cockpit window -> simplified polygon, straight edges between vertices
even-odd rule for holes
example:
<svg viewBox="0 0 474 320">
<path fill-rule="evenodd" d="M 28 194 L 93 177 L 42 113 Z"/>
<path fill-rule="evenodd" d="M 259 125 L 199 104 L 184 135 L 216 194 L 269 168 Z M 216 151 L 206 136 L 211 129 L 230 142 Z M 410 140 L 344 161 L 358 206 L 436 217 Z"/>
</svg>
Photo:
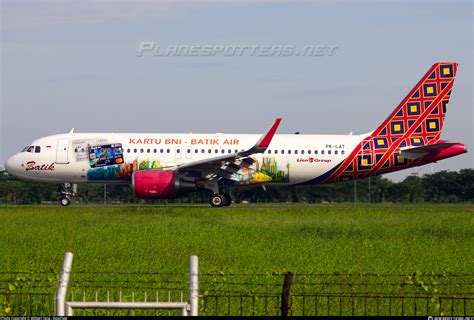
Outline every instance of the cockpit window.
<svg viewBox="0 0 474 320">
<path fill-rule="evenodd" d="M 27 146 L 20 152 L 40 153 L 41 151 L 41 147 L 39 146 Z"/>
</svg>

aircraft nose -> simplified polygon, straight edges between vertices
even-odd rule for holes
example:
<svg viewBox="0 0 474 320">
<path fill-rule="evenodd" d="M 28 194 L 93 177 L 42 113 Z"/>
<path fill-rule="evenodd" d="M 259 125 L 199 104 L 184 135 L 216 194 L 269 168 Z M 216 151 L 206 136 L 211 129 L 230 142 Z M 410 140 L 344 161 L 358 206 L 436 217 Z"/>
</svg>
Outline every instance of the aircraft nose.
<svg viewBox="0 0 474 320">
<path fill-rule="evenodd" d="M 5 164 L 5 168 L 8 173 L 10 173 L 12 171 L 13 165 L 12 157 L 11 157 L 8 159 L 7 160 Z"/>
<path fill-rule="evenodd" d="M 16 155 L 14 155 L 7 160 L 5 164 L 5 169 L 9 174 L 14 176 L 18 176 L 18 172 L 20 171 L 20 165 L 16 158 L 17 158 Z"/>
</svg>

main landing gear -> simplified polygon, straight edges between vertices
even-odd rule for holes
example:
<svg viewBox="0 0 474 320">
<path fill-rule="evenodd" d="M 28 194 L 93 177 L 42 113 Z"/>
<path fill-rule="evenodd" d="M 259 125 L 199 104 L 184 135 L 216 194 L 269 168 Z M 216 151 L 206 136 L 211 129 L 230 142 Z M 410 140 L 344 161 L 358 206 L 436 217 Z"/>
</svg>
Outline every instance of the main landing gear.
<svg viewBox="0 0 474 320">
<path fill-rule="evenodd" d="M 64 196 L 65 197 L 61 198 L 60 203 L 62 206 L 69 206 L 71 201 L 68 197 Z"/>
<path fill-rule="evenodd" d="M 63 206 L 69 206 L 71 202 L 71 198 L 75 196 L 77 192 L 77 185 L 75 184 L 67 183 L 63 183 L 62 186 L 63 190 L 61 192 L 63 196 L 62 197 L 60 200 L 60 204 Z"/>
<path fill-rule="evenodd" d="M 219 186 L 217 182 L 217 179 L 214 179 L 204 184 L 204 188 L 212 191 L 213 194 L 209 197 L 209 204 L 213 207 L 217 207 L 230 206 L 232 203 L 232 199 L 228 194 L 220 193 L 219 192 Z"/>
<path fill-rule="evenodd" d="M 230 196 L 226 194 L 222 194 L 214 193 L 216 194 L 212 194 L 209 199 L 209 202 L 212 207 L 217 207 L 230 206 L 232 202 L 232 200 Z"/>
</svg>

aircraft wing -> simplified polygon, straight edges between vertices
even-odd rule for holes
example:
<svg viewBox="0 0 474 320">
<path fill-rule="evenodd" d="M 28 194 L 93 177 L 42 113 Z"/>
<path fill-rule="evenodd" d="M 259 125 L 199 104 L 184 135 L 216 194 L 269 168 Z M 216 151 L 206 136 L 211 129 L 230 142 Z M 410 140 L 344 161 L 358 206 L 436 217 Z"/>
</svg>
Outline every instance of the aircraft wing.
<svg viewBox="0 0 474 320">
<path fill-rule="evenodd" d="M 209 175 L 220 176 L 229 179 L 233 179 L 233 175 L 243 168 L 248 168 L 253 164 L 254 160 L 248 156 L 258 153 L 262 153 L 267 149 L 275 134 L 281 121 L 281 118 L 277 118 L 273 124 L 250 149 L 238 152 L 210 158 L 186 163 L 171 167 L 166 168 L 166 170 L 181 172 L 188 171 L 198 171 L 203 172 Z"/>
<path fill-rule="evenodd" d="M 441 141 L 430 145 L 416 146 L 406 147 L 400 148 L 400 156 L 404 158 L 411 159 L 415 159 L 420 158 L 428 154 L 437 152 L 444 149 L 453 146 L 459 143 L 453 142 L 445 141 Z"/>
</svg>

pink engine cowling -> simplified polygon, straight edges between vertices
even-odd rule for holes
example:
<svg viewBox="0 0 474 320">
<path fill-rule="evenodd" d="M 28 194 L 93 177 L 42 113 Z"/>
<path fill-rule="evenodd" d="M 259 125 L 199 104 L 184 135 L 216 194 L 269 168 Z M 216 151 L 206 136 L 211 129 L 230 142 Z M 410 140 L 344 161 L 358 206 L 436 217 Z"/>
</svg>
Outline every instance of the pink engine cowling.
<svg viewBox="0 0 474 320">
<path fill-rule="evenodd" d="M 132 178 L 132 185 L 136 198 L 145 199 L 172 198 L 185 193 L 197 190 L 196 184 L 191 181 L 180 179 L 175 172 L 165 171 L 144 170 L 142 171 L 134 171 Z"/>
</svg>

